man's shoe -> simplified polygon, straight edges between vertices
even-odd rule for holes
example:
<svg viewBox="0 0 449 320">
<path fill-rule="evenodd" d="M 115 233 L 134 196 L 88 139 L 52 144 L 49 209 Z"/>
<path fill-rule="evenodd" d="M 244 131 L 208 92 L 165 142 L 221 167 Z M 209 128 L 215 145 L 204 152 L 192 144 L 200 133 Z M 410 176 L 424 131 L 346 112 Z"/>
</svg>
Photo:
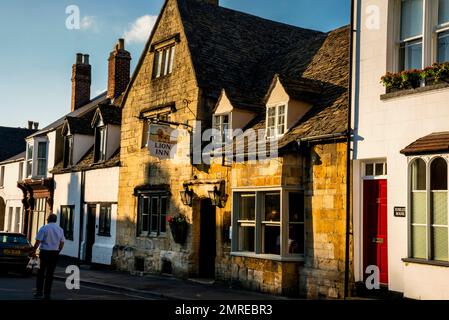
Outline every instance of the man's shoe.
<svg viewBox="0 0 449 320">
<path fill-rule="evenodd" d="M 34 296 L 35 299 L 39 299 L 43 298 L 43 294 L 38 292 L 39 293 L 35 293 Z"/>
</svg>

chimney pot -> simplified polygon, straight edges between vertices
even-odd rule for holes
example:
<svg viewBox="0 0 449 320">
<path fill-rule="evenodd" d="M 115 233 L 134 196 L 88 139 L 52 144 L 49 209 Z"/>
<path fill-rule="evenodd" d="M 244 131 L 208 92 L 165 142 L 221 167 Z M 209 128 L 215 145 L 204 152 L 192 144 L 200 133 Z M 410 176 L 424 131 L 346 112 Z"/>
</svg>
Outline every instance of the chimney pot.
<svg viewBox="0 0 449 320">
<path fill-rule="evenodd" d="M 89 65 L 89 57 L 91 57 L 87 54 L 84 55 L 84 59 L 83 63 L 87 65 Z"/>
<path fill-rule="evenodd" d="M 33 129 L 33 121 L 28 121 L 28 129 L 31 130 Z"/>
<path fill-rule="evenodd" d="M 121 37 L 118 41 L 118 49 L 121 50 L 125 50 L 125 40 L 122 38 Z"/>
<path fill-rule="evenodd" d="M 83 54 L 81 53 L 77 53 L 76 56 L 76 64 L 82 64 L 83 62 Z"/>
<path fill-rule="evenodd" d="M 34 129 L 37 130 L 38 130 L 39 126 L 39 122 L 34 122 L 33 126 L 34 124 Z"/>
</svg>

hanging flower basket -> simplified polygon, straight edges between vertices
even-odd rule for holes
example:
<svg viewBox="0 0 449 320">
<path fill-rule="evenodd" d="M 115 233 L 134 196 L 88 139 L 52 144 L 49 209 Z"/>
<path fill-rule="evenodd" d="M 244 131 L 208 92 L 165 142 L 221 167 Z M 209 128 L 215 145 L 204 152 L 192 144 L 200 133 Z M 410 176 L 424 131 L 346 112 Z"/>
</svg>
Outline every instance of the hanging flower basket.
<svg viewBox="0 0 449 320">
<path fill-rule="evenodd" d="M 177 216 L 173 216 L 168 219 L 169 224 L 172 234 L 174 241 L 179 244 L 184 244 L 187 236 L 188 223 L 184 215 L 179 215 Z"/>
</svg>

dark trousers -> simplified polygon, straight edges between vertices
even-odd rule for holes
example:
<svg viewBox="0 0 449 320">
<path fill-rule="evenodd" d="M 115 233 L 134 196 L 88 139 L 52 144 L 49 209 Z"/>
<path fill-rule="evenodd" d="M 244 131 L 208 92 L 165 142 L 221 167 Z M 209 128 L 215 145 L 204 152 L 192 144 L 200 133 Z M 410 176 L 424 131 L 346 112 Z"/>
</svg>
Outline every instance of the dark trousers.
<svg viewBox="0 0 449 320">
<path fill-rule="evenodd" d="M 51 293 L 53 278 L 59 255 L 59 251 L 51 251 L 41 250 L 39 255 L 40 261 L 40 268 L 37 275 L 37 293 L 42 293 L 42 292 L 46 295 L 50 295 Z"/>
</svg>

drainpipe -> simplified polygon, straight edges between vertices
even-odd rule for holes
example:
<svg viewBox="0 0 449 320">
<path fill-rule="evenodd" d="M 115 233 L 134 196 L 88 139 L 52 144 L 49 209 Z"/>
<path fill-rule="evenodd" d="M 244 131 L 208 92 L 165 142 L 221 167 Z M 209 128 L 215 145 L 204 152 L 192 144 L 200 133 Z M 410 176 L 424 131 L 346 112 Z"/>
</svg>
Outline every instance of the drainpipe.
<svg viewBox="0 0 449 320">
<path fill-rule="evenodd" d="M 355 0 L 350 0 L 351 4 L 350 21 L 350 36 L 349 69 L 349 80 L 348 95 L 349 99 L 348 104 L 347 143 L 347 161 L 346 184 L 346 228 L 345 251 L 345 264 L 344 287 L 344 298 L 349 298 L 350 274 L 350 250 L 351 228 L 351 159 L 351 155 L 352 147 L 351 149 L 352 133 L 352 113 L 353 75 L 354 67 L 353 69 L 354 57 L 354 41 L 355 39 L 354 34 L 357 32 L 354 20 L 355 20 Z"/>
<path fill-rule="evenodd" d="M 81 171 L 81 176 L 80 197 L 80 216 L 79 233 L 78 254 L 78 268 L 81 264 L 81 250 L 83 233 L 84 223 L 84 209 L 85 189 L 85 171 Z"/>
</svg>

